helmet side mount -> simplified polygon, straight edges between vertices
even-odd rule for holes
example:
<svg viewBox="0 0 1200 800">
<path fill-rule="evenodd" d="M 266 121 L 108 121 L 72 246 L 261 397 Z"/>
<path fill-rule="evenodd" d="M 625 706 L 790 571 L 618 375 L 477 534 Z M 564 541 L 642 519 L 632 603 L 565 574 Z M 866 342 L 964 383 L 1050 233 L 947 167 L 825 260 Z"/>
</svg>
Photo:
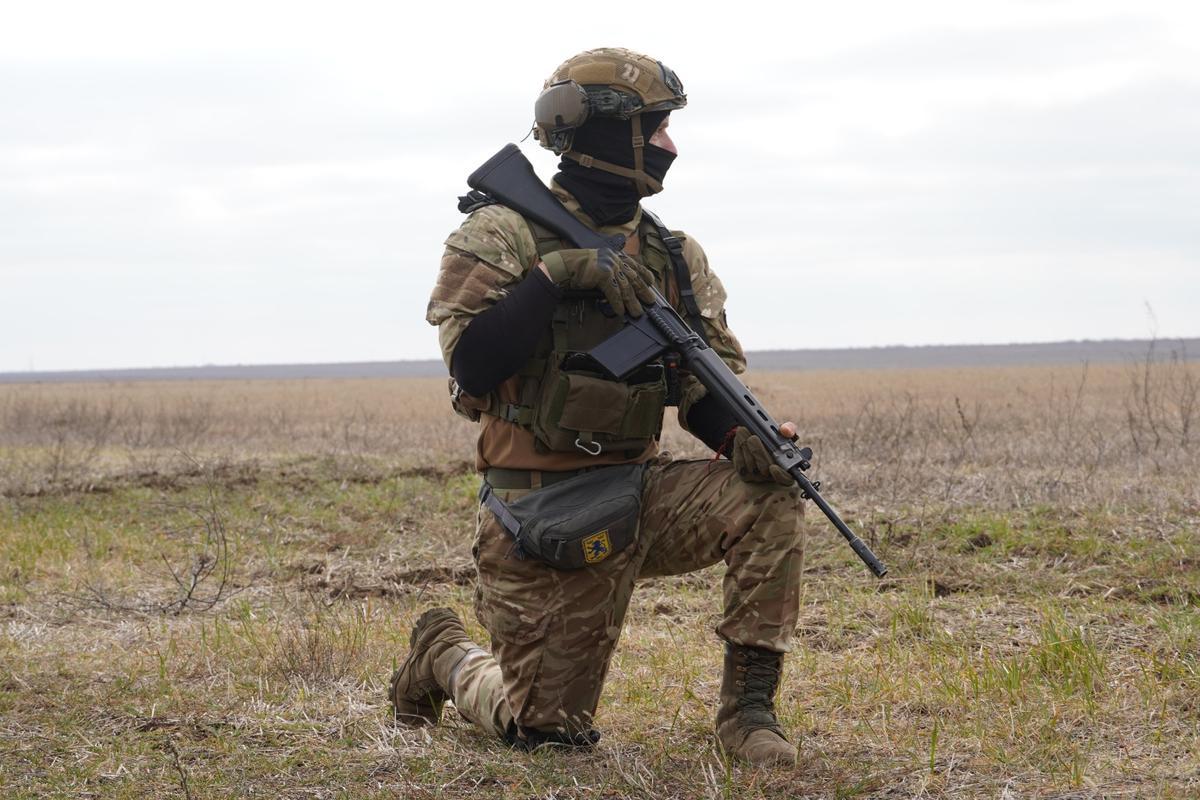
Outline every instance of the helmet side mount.
<svg viewBox="0 0 1200 800">
<path fill-rule="evenodd" d="M 593 116 L 629 119 L 637 115 L 643 106 L 641 99 L 634 95 L 605 86 L 582 86 L 570 78 L 552 83 L 543 90 L 535 102 L 535 125 L 539 141 L 557 153 L 569 150 L 574 131 Z"/>
</svg>

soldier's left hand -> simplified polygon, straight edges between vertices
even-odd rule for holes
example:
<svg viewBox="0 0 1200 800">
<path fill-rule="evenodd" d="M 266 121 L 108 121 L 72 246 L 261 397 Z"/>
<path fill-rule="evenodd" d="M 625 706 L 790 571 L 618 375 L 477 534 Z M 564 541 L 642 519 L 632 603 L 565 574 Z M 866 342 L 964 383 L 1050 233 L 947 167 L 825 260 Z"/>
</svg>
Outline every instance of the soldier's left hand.
<svg viewBox="0 0 1200 800">
<path fill-rule="evenodd" d="M 774 482 L 783 486 L 790 486 L 795 483 L 790 474 L 776 463 L 759 437 L 750 432 L 747 428 L 739 426 L 734 433 L 731 460 L 739 476 L 747 482 Z M 787 436 L 789 431 L 784 427 L 790 424 L 790 431 L 794 435 L 795 427 L 794 423 L 785 423 L 780 432 Z"/>
</svg>

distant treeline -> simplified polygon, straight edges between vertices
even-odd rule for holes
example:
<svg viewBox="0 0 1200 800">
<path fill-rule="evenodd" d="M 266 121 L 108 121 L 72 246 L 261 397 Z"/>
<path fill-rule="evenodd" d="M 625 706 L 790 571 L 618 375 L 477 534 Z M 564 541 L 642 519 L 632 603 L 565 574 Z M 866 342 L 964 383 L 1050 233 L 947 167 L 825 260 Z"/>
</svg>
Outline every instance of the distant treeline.
<svg viewBox="0 0 1200 800">
<path fill-rule="evenodd" d="M 767 371 L 950 367 L 1011 366 L 1122 362 L 1144 359 L 1152 347 L 1157 358 L 1175 357 L 1195 361 L 1200 357 L 1200 338 L 1185 339 L 1080 341 L 991 345 L 944 345 L 830 349 L 751 351 L 748 355 L 750 369 Z M 441 377 L 447 374 L 443 362 L 432 360 L 311 364 L 239 365 L 0 373 L 0 383 L 66 382 L 87 381 L 228 380 L 325 378 L 323 379 Z"/>
</svg>

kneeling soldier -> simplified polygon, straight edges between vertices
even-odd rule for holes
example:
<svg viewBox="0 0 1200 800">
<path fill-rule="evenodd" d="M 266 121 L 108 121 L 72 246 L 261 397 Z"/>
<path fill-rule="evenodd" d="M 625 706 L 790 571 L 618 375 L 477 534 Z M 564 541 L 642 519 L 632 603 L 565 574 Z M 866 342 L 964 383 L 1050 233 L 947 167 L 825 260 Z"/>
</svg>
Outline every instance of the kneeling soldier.
<svg viewBox="0 0 1200 800">
<path fill-rule="evenodd" d="M 772 463 L 760 440 L 739 427 L 694 378 L 669 363 L 651 363 L 622 382 L 605 379 L 585 353 L 622 327 L 625 313 L 638 316 L 653 284 L 735 372 L 745 371 L 744 353 L 725 321 L 725 291 L 695 239 L 665 228 L 639 202 L 659 190 L 677 151 L 667 131 L 669 113 L 687 104 L 682 84 L 661 62 L 623 49 L 586 51 L 566 61 L 551 75 L 534 109 L 539 143 L 563 157 L 550 189 L 566 208 L 593 230 L 627 237 L 624 252 L 573 249 L 550 230 L 485 197 L 464 198 L 465 223 L 448 238 L 426 319 L 438 327 L 457 411 L 481 424 L 476 464 L 485 477 L 473 551 L 477 569 L 476 614 L 491 636 L 491 654 L 472 642 L 450 609 L 427 610 L 413 628 L 410 653 L 392 678 L 390 694 L 397 718 L 411 725 L 435 724 L 448 698 L 466 718 L 522 748 L 547 744 L 589 746 L 599 739 L 592 722 L 634 585 L 641 578 L 687 573 L 724 561 L 724 614 L 715 631 L 726 645 L 716 730 L 720 745 L 730 756 L 753 763 L 795 764 L 796 754 L 777 721 L 774 701 L 797 614 L 802 551 L 802 503 L 790 477 Z M 729 460 L 673 461 L 656 450 L 667 404 L 677 405 L 680 425 Z M 572 514 L 591 515 L 575 538 L 558 539 L 557 550 L 523 537 L 549 514 L 570 521 Z M 569 503 L 581 493 L 596 502 Z"/>
</svg>

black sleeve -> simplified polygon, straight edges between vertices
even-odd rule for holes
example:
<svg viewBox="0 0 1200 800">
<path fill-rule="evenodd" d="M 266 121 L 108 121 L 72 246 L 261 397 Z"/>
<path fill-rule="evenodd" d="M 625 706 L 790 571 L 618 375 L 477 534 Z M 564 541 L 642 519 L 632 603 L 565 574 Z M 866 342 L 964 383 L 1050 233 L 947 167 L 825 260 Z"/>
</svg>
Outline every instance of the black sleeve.
<svg viewBox="0 0 1200 800">
<path fill-rule="evenodd" d="M 555 307 L 563 293 L 540 269 L 535 268 L 525 279 L 510 289 L 508 295 L 472 320 L 462 334 L 454 349 L 451 360 L 451 373 L 462 389 L 470 395 L 482 397 L 517 372 L 530 356 L 550 321 Z"/>
<path fill-rule="evenodd" d="M 728 434 L 737 424 L 733 414 L 725 408 L 711 395 L 705 395 L 690 408 L 687 415 L 687 421 L 690 432 L 702 441 L 712 450 L 719 451 L 726 440 Z M 728 458 L 730 453 L 722 451 Z"/>
</svg>

